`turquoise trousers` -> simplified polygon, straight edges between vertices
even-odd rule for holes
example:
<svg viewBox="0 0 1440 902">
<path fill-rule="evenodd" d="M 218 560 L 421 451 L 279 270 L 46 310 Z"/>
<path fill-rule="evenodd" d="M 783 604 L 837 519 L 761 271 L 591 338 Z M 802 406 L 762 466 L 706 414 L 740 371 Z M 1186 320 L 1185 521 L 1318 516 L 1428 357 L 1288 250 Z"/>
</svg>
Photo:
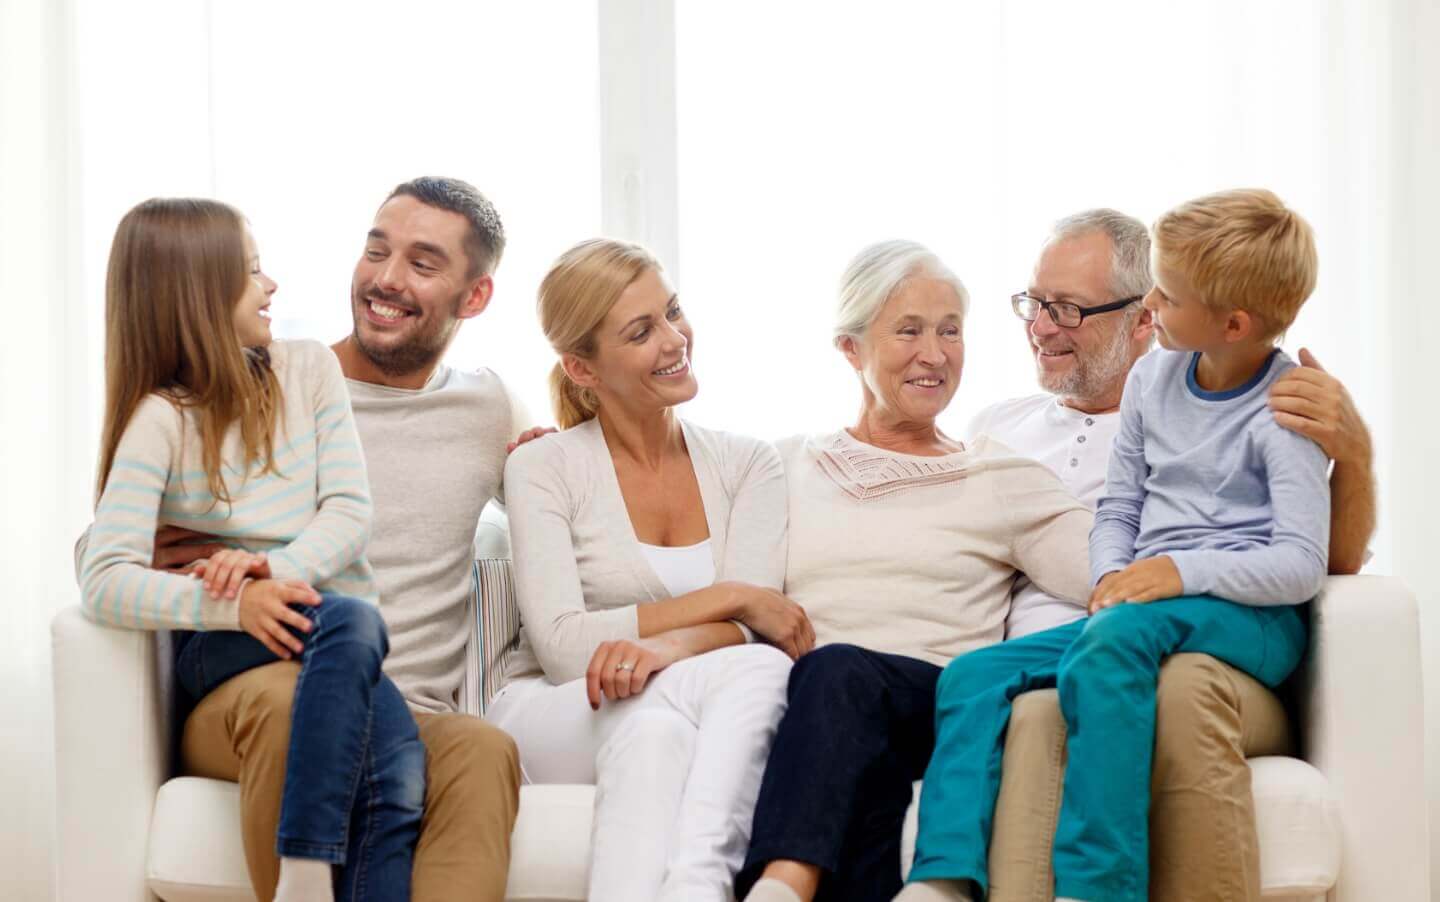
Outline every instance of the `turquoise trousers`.
<svg viewBox="0 0 1440 902">
<path fill-rule="evenodd" d="M 1210 654 L 1274 688 L 1296 668 L 1307 645 L 1306 606 L 1252 607 L 1202 595 L 1142 604 L 1121 604 L 1072 624 L 964 654 L 943 670 L 936 693 L 936 746 L 923 781 L 915 862 L 909 880 L 966 879 L 988 892 L 987 852 L 1000 780 L 1004 737 L 1013 698 L 1029 690 L 1057 686 L 1068 733 L 1068 758 L 1062 808 L 1054 845 L 1055 895 L 1097 902 L 1142 902 L 1147 898 L 1149 793 L 1158 671 L 1165 657 L 1182 652 Z"/>
</svg>

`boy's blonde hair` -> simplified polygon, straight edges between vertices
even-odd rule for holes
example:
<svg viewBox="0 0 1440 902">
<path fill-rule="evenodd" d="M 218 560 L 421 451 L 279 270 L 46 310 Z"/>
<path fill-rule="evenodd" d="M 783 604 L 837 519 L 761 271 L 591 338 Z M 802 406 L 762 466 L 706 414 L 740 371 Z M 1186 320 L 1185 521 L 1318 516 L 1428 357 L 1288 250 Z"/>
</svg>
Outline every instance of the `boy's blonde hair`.
<svg viewBox="0 0 1440 902">
<path fill-rule="evenodd" d="M 1308 223 L 1273 193 L 1263 189 L 1238 189 L 1204 196 L 1180 205 L 1159 217 L 1154 226 L 1154 250 L 1159 263 L 1182 274 L 1212 309 L 1241 309 L 1257 319 L 1261 338 L 1273 341 L 1292 325 L 1302 305 L 1315 288 L 1318 262 L 1313 233 Z"/>
</svg>

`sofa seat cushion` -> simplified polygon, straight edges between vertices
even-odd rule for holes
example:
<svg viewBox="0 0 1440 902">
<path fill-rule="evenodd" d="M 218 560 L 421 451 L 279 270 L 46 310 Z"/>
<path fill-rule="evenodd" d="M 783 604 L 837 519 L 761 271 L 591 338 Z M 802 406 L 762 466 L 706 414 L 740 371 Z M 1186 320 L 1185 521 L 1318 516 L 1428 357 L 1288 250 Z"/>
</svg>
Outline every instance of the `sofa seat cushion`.
<svg viewBox="0 0 1440 902">
<path fill-rule="evenodd" d="M 169 780 L 157 795 L 151 828 L 147 872 L 150 889 L 165 902 L 253 902 L 241 845 L 238 786 L 233 783 L 190 777 Z M 1336 883 L 1341 861 L 1341 835 L 1337 803 L 1324 776 L 1308 763 L 1293 758 L 1271 757 L 1250 760 L 1261 851 L 1262 896 L 1274 900 L 1322 895 Z M 518 902 L 582 902 L 589 864 L 593 786 L 529 785 L 522 787 L 519 819 L 512 837 L 512 859 L 506 898 Z M 903 870 L 907 873 L 913 860 L 920 783 L 906 820 L 902 853 Z"/>
<path fill-rule="evenodd" d="M 1260 854 L 1262 897 L 1268 900 L 1287 900 L 1322 896 L 1338 881 L 1341 859 L 1341 831 L 1338 804 L 1326 778 L 1308 762 L 1288 757 L 1265 757 L 1250 760 Z M 913 862 L 914 844 L 918 827 L 918 805 L 921 783 L 915 782 L 912 803 L 906 817 L 902 841 L 902 873 L 908 873 Z"/>
<path fill-rule="evenodd" d="M 238 784 L 210 779 L 183 777 L 165 782 L 157 795 L 152 818 L 147 863 L 148 886 L 163 902 L 254 902 L 244 860 L 240 824 Z M 591 786 L 528 785 L 521 788 L 520 814 L 512 838 L 512 861 L 506 895 L 513 902 L 583 902 L 590 859 L 590 833 L 594 791 Z"/>
<path fill-rule="evenodd" d="M 146 874 L 150 890 L 167 902 L 183 900 L 227 902 L 254 902 L 243 853 L 240 819 L 239 785 L 231 782 L 183 776 L 164 783 L 157 794 L 152 815 Z"/>
<path fill-rule="evenodd" d="M 1304 897 L 1324 894 L 1337 883 L 1342 861 L 1342 833 L 1339 806 L 1326 777 L 1310 764 L 1298 759 L 1277 756 L 1251 759 L 1252 793 L 1255 799 L 1263 896 L 1267 898 Z"/>
<path fill-rule="evenodd" d="M 592 816 L 595 792 L 593 786 L 569 785 L 526 785 L 521 788 L 520 810 L 512 840 L 512 858 L 506 893 L 506 899 L 515 902 L 582 902 L 586 897 L 590 858 Z"/>
</svg>

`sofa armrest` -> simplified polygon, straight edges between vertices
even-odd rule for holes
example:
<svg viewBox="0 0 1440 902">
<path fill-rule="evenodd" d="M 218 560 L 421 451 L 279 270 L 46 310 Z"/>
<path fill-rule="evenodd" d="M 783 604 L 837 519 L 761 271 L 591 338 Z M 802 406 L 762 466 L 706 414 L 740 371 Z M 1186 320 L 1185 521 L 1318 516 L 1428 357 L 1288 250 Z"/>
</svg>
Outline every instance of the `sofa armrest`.
<svg viewBox="0 0 1440 902">
<path fill-rule="evenodd" d="M 146 887 L 146 855 L 150 821 L 157 790 L 170 773 L 174 693 L 172 689 L 169 634 L 108 628 L 86 621 L 77 605 L 61 610 L 52 621 L 55 738 L 57 899 L 61 902 L 102 899 L 149 902 L 155 898 Z"/>
<path fill-rule="evenodd" d="M 1420 902 L 1429 898 L 1429 847 L 1424 745 L 1424 717 L 1417 600 L 1402 581 L 1387 576 L 1332 577 L 1313 604 L 1310 649 L 1300 677 L 1303 756 L 1325 775 L 1338 801 L 1343 835 L 1343 855 L 1339 880 L 1330 897 L 1338 902 L 1368 902 L 1375 899 Z"/>
</svg>

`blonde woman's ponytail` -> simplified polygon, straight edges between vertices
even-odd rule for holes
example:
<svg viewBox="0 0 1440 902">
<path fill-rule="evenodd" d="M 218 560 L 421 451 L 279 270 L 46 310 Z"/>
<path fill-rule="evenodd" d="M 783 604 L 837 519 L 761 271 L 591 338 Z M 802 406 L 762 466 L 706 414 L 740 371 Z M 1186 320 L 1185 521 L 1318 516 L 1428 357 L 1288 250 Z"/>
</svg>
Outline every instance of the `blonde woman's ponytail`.
<svg viewBox="0 0 1440 902">
<path fill-rule="evenodd" d="M 598 408 L 597 400 L 593 392 L 578 385 L 565 373 L 562 365 L 557 362 L 552 369 L 549 379 L 552 404 L 555 420 L 560 429 L 567 429 L 593 418 Z"/>
<path fill-rule="evenodd" d="M 628 242 L 602 238 L 585 241 L 565 251 L 543 278 L 538 294 L 537 309 L 543 333 L 557 354 L 572 354 L 585 358 L 592 357 L 596 349 L 595 332 L 624 291 L 645 272 L 660 269 L 658 261 L 643 247 Z M 552 402 L 557 424 L 563 430 L 595 417 L 600 401 L 593 391 L 574 384 L 557 361 L 549 377 Z"/>
</svg>

